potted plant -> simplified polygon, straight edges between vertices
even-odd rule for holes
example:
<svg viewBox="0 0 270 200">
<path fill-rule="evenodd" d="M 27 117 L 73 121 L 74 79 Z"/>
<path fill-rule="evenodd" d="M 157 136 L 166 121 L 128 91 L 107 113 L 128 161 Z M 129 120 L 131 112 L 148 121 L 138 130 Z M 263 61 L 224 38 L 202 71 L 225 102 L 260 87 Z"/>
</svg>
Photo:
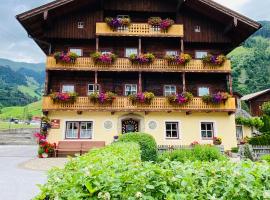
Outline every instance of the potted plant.
<svg viewBox="0 0 270 200">
<path fill-rule="evenodd" d="M 66 93 L 59 92 L 55 92 L 51 94 L 50 95 L 50 96 L 53 101 L 53 103 L 75 103 L 76 100 L 78 95 L 76 94 L 78 93 L 71 92 L 73 93 L 65 92 Z"/>
<path fill-rule="evenodd" d="M 239 153 L 239 147 L 232 147 L 231 150 L 231 155 L 233 158 L 237 158 L 239 156 L 238 151 Z"/>
<path fill-rule="evenodd" d="M 159 17 L 151 17 L 148 19 L 148 23 L 151 27 L 152 31 L 160 31 L 160 25 L 162 21 L 163 20 Z"/>
<path fill-rule="evenodd" d="M 170 27 L 174 24 L 174 20 L 173 20 L 169 18 L 162 20 L 160 24 L 160 28 L 162 30 L 160 31 L 167 32 Z"/>
<path fill-rule="evenodd" d="M 188 92 L 184 92 L 184 93 L 176 95 L 168 95 L 167 98 L 168 102 L 173 105 L 180 105 L 185 104 L 189 102 L 193 99 L 193 97 L 192 93 Z"/>
<path fill-rule="evenodd" d="M 167 60 L 168 64 L 181 65 L 185 65 L 189 63 L 191 61 L 192 57 L 188 54 L 180 53 L 182 54 L 175 56 L 177 55 L 167 55 L 163 58 L 166 60 Z"/>
<path fill-rule="evenodd" d="M 107 53 L 103 54 L 100 52 L 96 52 L 92 54 L 91 53 L 91 58 L 92 58 L 95 64 L 113 64 L 117 58 L 117 56 L 115 54 L 111 53 Z"/>
<path fill-rule="evenodd" d="M 129 17 L 121 18 L 117 18 L 108 17 L 104 19 L 106 20 L 105 21 L 110 28 L 114 31 L 118 30 L 121 31 L 123 30 L 127 30 L 128 26 L 130 26 L 131 22 L 131 19 Z"/>
<path fill-rule="evenodd" d="M 219 137 L 214 137 L 213 140 L 213 144 L 216 145 L 221 145 L 222 143 L 222 139 Z"/>
<path fill-rule="evenodd" d="M 93 103 L 108 104 L 112 104 L 116 97 L 116 94 L 112 93 L 114 92 L 98 93 L 96 92 L 89 95 L 90 102 L 91 101 Z"/>
<path fill-rule="evenodd" d="M 155 61 L 155 56 L 151 53 L 145 53 L 147 54 L 142 54 L 138 56 L 139 55 L 133 54 L 132 53 L 129 57 L 129 60 L 134 64 L 149 64 L 153 63 L 154 59 Z"/>
<path fill-rule="evenodd" d="M 203 62 L 205 65 L 210 64 L 208 65 L 218 66 L 222 66 L 227 59 L 226 56 L 222 55 L 212 55 L 210 54 L 204 57 L 203 58 Z"/>
<path fill-rule="evenodd" d="M 130 95 L 129 94 L 129 99 L 131 100 L 133 104 L 139 103 L 146 104 L 151 104 L 151 103 L 155 97 L 154 93 L 150 92 L 143 92 L 145 93 L 141 93 Z"/>
<path fill-rule="evenodd" d="M 229 99 L 230 95 L 226 92 L 218 92 L 218 93 L 211 95 L 204 95 L 202 98 L 203 102 L 208 104 L 212 103 L 213 104 L 219 104 L 224 103 Z"/>
<path fill-rule="evenodd" d="M 54 55 L 55 60 L 56 58 L 56 63 L 60 62 L 63 63 L 71 63 L 71 64 L 75 63 L 76 59 L 79 57 L 76 53 L 70 52 L 66 53 L 62 52 L 55 52 Z"/>
</svg>

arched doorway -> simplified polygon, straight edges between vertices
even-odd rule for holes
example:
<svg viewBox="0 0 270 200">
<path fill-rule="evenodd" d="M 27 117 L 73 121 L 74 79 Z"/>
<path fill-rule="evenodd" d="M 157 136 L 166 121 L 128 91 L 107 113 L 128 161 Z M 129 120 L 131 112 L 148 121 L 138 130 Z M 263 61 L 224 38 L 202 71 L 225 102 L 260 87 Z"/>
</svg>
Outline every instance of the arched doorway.
<svg viewBox="0 0 270 200">
<path fill-rule="evenodd" d="M 140 128 L 139 130 L 140 126 L 139 128 L 139 121 L 132 118 L 128 119 L 126 119 L 122 120 L 122 132 L 123 134 L 133 132 L 139 132 Z"/>
</svg>

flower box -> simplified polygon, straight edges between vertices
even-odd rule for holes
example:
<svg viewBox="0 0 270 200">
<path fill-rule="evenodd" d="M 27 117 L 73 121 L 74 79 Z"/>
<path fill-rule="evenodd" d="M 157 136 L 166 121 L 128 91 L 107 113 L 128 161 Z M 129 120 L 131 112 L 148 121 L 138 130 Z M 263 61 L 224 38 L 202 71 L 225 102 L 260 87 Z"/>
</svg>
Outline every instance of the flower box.
<svg viewBox="0 0 270 200">
<path fill-rule="evenodd" d="M 160 32 L 161 31 L 165 32 L 168 31 L 169 28 L 174 24 L 174 20 L 168 18 L 163 20 L 159 17 L 151 17 L 148 19 L 148 23 L 151 27 L 151 30 L 154 31 Z"/>
<path fill-rule="evenodd" d="M 230 95 L 226 92 L 218 92 L 218 93 L 211 95 L 206 95 L 202 97 L 203 102 L 208 104 L 212 103 L 213 104 L 219 104 L 224 103 L 229 99 Z"/>
<path fill-rule="evenodd" d="M 74 103 L 76 100 L 78 95 L 76 94 L 78 93 L 66 93 L 56 92 L 51 94 L 50 95 L 50 96 L 53 101 L 53 103 Z"/>
<path fill-rule="evenodd" d="M 167 96 L 167 99 L 170 104 L 175 105 L 182 105 L 187 103 L 191 101 L 193 97 L 192 93 L 186 92 L 184 92 L 184 93 L 176 95 L 171 95 Z"/>
<path fill-rule="evenodd" d="M 222 55 L 208 55 L 204 57 L 203 58 L 203 62 L 206 66 L 207 64 L 209 65 L 218 66 L 222 66 L 227 59 L 226 56 Z"/>
<path fill-rule="evenodd" d="M 155 56 L 151 53 L 145 53 L 147 54 L 142 54 L 138 56 L 139 55 L 133 54 L 132 53 L 129 57 L 129 60 L 134 64 L 149 64 L 153 63 L 154 59 L 155 61 Z"/>
<path fill-rule="evenodd" d="M 168 61 L 168 64 L 175 65 L 185 65 L 189 63 L 191 61 L 192 57 L 188 54 L 183 54 L 183 53 L 181 54 L 176 56 L 174 55 L 167 55 L 163 58 Z"/>
<path fill-rule="evenodd" d="M 214 137 L 213 140 L 213 144 L 217 146 L 221 145 L 222 143 L 222 139 L 219 137 Z"/>
<path fill-rule="evenodd" d="M 66 53 L 62 52 L 55 52 L 54 55 L 55 60 L 56 58 L 56 63 L 60 62 L 63 63 L 75 63 L 76 59 L 79 57 L 76 53 L 70 52 Z"/>
<path fill-rule="evenodd" d="M 141 93 L 130 95 L 129 94 L 129 99 L 131 100 L 133 104 L 139 103 L 144 104 L 151 104 L 152 101 L 155 97 L 154 93 L 150 92 L 143 92 L 145 93 Z"/>
<path fill-rule="evenodd" d="M 95 64 L 113 64 L 117 58 L 117 56 L 115 54 L 111 53 L 107 53 L 103 54 L 100 52 L 96 52 L 92 54 L 91 53 L 91 58 L 92 58 Z"/>
<path fill-rule="evenodd" d="M 106 104 L 112 104 L 116 97 L 116 94 L 112 93 L 114 92 L 98 93 L 96 92 L 89 95 L 89 97 L 90 101 L 95 104 L 95 103 Z"/>
<path fill-rule="evenodd" d="M 121 32 L 123 31 L 127 31 L 129 26 L 130 26 L 131 22 L 131 19 L 127 17 L 123 18 L 116 18 L 108 17 L 104 19 L 106 20 L 105 21 L 110 28 L 114 31 L 116 31 L 116 30 Z"/>
</svg>

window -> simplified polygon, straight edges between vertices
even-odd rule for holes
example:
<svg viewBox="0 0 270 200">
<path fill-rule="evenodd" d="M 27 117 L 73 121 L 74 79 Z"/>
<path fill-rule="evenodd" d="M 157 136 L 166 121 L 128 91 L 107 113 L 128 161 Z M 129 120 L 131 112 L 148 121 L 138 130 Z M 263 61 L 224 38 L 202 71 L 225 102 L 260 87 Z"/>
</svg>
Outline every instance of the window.
<svg viewBox="0 0 270 200">
<path fill-rule="evenodd" d="M 201 97 L 207 95 L 211 94 L 210 93 L 210 91 L 209 87 L 199 87 L 198 90 L 198 96 Z"/>
<path fill-rule="evenodd" d="M 172 50 L 167 50 L 166 53 L 167 56 L 177 56 L 178 55 L 178 51 Z"/>
<path fill-rule="evenodd" d="M 102 55 L 107 54 L 111 54 L 113 52 L 109 50 L 102 50 L 101 53 Z"/>
<path fill-rule="evenodd" d="M 92 137 L 92 131 L 93 123 L 91 122 L 67 122 L 66 127 L 66 138 L 69 139 L 91 139 Z"/>
<path fill-rule="evenodd" d="M 166 138 L 171 139 L 178 139 L 179 137 L 179 126 L 178 122 L 167 122 L 165 123 L 166 129 Z"/>
<path fill-rule="evenodd" d="M 88 84 L 88 95 L 92 94 L 96 92 L 99 93 L 100 89 L 100 86 L 98 85 L 97 84 L 95 89 L 95 84 Z"/>
<path fill-rule="evenodd" d="M 62 93 L 71 93 L 75 92 L 75 86 L 70 84 L 71 85 L 66 84 L 64 85 L 62 85 Z"/>
<path fill-rule="evenodd" d="M 73 53 L 75 53 L 79 56 L 82 56 L 83 52 L 82 49 L 78 48 L 70 48 L 69 51 Z"/>
<path fill-rule="evenodd" d="M 238 143 L 240 143 L 240 142 L 243 138 L 243 127 L 239 125 L 237 125 L 236 128 L 236 135 Z"/>
<path fill-rule="evenodd" d="M 175 95 L 176 93 L 176 86 L 174 85 L 165 85 L 164 88 L 164 96 Z"/>
<path fill-rule="evenodd" d="M 132 94 L 137 94 L 137 85 L 135 84 L 126 84 L 125 87 L 125 96 L 128 96 Z"/>
<path fill-rule="evenodd" d="M 138 55 L 138 49 L 136 48 L 126 48 L 125 51 L 125 57 L 129 57 L 130 55 L 134 54 Z"/>
<path fill-rule="evenodd" d="M 195 58 L 197 59 L 201 59 L 208 55 L 207 51 L 196 51 L 195 54 Z"/>
<path fill-rule="evenodd" d="M 212 122 L 202 122 L 201 125 L 201 135 L 202 139 L 212 140 L 214 136 L 214 123 Z"/>
<path fill-rule="evenodd" d="M 81 21 L 79 22 L 78 23 L 78 29 L 83 29 L 84 27 L 84 23 L 85 22 Z"/>
<path fill-rule="evenodd" d="M 198 25 L 194 27 L 194 32 L 199 33 L 201 32 L 201 27 Z"/>
</svg>

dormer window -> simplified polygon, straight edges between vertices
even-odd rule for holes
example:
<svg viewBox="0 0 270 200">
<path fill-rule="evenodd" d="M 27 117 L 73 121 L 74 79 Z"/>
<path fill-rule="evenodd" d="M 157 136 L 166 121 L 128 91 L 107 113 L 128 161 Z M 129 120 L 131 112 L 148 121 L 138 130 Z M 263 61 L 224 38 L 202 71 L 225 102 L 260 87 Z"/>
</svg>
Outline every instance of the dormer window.
<svg viewBox="0 0 270 200">
<path fill-rule="evenodd" d="M 83 29 L 84 27 L 84 22 L 83 21 L 79 21 L 78 24 L 78 29 Z"/>
<path fill-rule="evenodd" d="M 194 28 L 194 32 L 199 33 L 201 32 L 201 27 L 198 25 L 197 24 Z"/>
</svg>

